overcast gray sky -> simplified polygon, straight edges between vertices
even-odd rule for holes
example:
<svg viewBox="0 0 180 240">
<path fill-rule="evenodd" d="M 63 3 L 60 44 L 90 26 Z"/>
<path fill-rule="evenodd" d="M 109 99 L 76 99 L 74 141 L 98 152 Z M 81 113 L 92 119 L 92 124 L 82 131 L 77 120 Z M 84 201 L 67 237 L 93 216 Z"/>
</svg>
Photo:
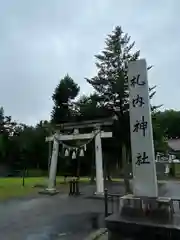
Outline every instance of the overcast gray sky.
<svg viewBox="0 0 180 240">
<path fill-rule="evenodd" d="M 124 32 L 128 33 L 136 43 L 136 48 L 141 50 L 141 56 L 146 58 L 148 63 L 154 65 L 154 67 L 149 74 L 149 83 L 158 85 L 156 97 L 154 99 L 155 104 L 164 104 L 164 108 L 171 108 L 180 109 L 180 81 L 179 77 L 180 59 L 180 0 L 153 0 L 149 1 L 141 0 L 43 0 L 0 0 L 0 96 L 0 104 L 4 107 L 6 115 L 12 115 L 13 119 L 30 124 L 33 124 L 42 119 L 49 119 L 50 114 L 52 107 L 51 95 L 55 87 L 63 76 L 67 73 L 81 86 L 81 92 L 88 93 L 92 90 L 83 78 L 94 76 L 96 70 L 93 56 L 103 49 L 105 36 L 112 31 L 114 26 L 121 25 Z"/>
</svg>

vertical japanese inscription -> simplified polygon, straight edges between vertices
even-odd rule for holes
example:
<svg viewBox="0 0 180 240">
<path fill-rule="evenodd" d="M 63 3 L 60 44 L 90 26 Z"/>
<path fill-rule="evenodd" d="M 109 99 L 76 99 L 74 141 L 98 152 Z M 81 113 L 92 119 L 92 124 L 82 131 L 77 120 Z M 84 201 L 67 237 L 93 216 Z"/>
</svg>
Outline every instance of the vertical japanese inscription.
<svg viewBox="0 0 180 240">
<path fill-rule="evenodd" d="M 150 103 L 149 100 L 149 92 L 147 74 L 147 67 L 145 59 L 140 59 L 140 60 L 129 62 L 128 67 L 128 76 L 130 107 L 130 112 L 131 146 L 132 153 L 133 181 L 133 193 L 138 196 L 158 197 L 157 185 L 156 168 L 154 158 L 154 150 L 152 130 Z"/>
<path fill-rule="evenodd" d="M 132 87 L 136 87 L 136 85 L 143 86 L 145 85 L 145 81 L 140 81 L 140 74 L 137 74 L 137 76 L 132 76 L 134 77 L 130 80 L 131 84 Z"/>
<path fill-rule="evenodd" d="M 145 103 L 143 97 L 141 97 L 138 93 L 137 95 L 134 99 L 133 97 L 132 103 L 133 107 L 143 107 Z"/>
<path fill-rule="evenodd" d="M 144 137 L 146 136 L 147 122 L 146 120 L 145 122 L 145 118 L 146 117 L 142 116 L 142 120 L 136 120 L 136 123 L 134 124 L 134 128 L 133 132 L 139 132 L 139 130 L 141 130 Z"/>
<path fill-rule="evenodd" d="M 142 115 L 141 120 L 136 120 L 136 122 L 133 127 L 134 127 L 133 132 L 137 132 L 142 131 L 143 136 L 145 137 L 146 135 L 146 131 L 148 124 L 146 120 L 145 122 L 145 117 L 143 116 Z M 142 164 L 150 164 L 150 161 L 148 159 L 148 155 L 147 157 L 146 152 L 141 153 L 143 154 L 139 153 L 138 153 L 136 158 L 136 162 L 135 164 L 139 166 Z M 134 96 L 132 100 L 132 105 L 134 108 L 137 107 L 143 107 L 145 105 L 145 101 L 144 101 L 143 97 L 140 96 L 140 94 L 137 94 L 135 98 Z M 137 86 L 143 86 L 145 85 L 145 81 L 140 81 L 140 74 L 137 74 L 137 76 L 132 76 L 134 77 L 130 80 L 131 86 L 135 88 Z"/>
<path fill-rule="evenodd" d="M 146 152 L 141 153 L 143 154 L 139 153 L 137 154 L 136 161 L 136 165 L 140 166 L 142 164 L 150 164 L 150 160 L 149 162 L 148 157 L 146 154 Z"/>
</svg>

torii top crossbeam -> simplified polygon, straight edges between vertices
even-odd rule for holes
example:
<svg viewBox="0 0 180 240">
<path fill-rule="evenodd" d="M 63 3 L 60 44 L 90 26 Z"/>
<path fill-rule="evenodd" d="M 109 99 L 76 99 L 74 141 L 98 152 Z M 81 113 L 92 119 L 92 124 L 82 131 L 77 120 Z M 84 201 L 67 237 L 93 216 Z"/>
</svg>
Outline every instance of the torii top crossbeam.
<svg viewBox="0 0 180 240">
<path fill-rule="evenodd" d="M 105 119 L 101 119 L 89 121 L 73 122 L 66 123 L 60 124 L 55 125 L 61 129 L 59 130 L 83 129 L 81 128 L 99 128 L 99 130 L 101 126 L 108 126 L 112 125 L 113 121 L 113 119 L 111 118 L 107 118 Z M 84 139 L 88 139 L 92 137 L 92 133 L 89 133 L 85 134 L 78 134 L 78 136 L 73 136 L 74 134 L 69 136 L 67 135 L 59 137 L 63 140 L 69 140 Z M 106 132 L 105 133 L 101 133 L 101 137 L 104 138 L 108 137 L 112 137 L 112 133 Z M 53 141 L 54 135 L 51 136 L 47 137 L 46 136 L 46 141 Z M 58 132 L 58 129 L 57 130 Z"/>
<path fill-rule="evenodd" d="M 56 129 L 59 130 L 57 129 L 66 130 L 76 128 L 93 128 L 103 126 L 109 126 L 113 124 L 113 119 L 111 118 L 102 118 L 104 119 L 92 120 L 84 121 L 74 122 L 70 122 L 66 123 L 58 124 L 55 125 Z"/>
</svg>

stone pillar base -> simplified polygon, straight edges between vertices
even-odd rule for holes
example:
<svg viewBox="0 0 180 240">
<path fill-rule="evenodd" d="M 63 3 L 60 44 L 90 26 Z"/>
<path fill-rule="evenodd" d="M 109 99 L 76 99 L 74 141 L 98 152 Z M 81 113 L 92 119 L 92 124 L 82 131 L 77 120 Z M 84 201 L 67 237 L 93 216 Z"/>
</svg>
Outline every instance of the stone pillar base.
<svg viewBox="0 0 180 240">
<path fill-rule="evenodd" d="M 120 198 L 120 211 L 106 218 L 106 226 L 108 230 L 109 235 L 108 236 L 109 240 L 115 240 L 127 238 L 134 239 L 157 239 L 157 237 L 161 239 L 169 239 L 169 234 L 173 236 L 171 239 L 175 240 L 180 238 L 180 229 L 179 227 L 180 217 L 174 214 L 173 203 L 172 199 L 163 197 L 154 198 L 142 197 L 138 197 L 131 195 L 126 195 Z"/>
<path fill-rule="evenodd" d="M 49 195 L 53 196 L 54 195 L 58 194 L 60 192 L 58 191 L 54 188 L 50 189 L 48 188 L 40 191 L 39 192 L 40 194 Z"/>
<path fill-rule="evenodd" d="M 173 215 L 174 212 L 172 199 L 171 198 L 163 197 L 154 198 L 142 197 L 137 197 L 131 194 L 124 196 L 120 198 L 120 215 L 124 216 L 145 218 L 150 220 L 151 219 L 155 221 L 171 222 Z"/>
<path fill-rule="evenodd" d="M 118 214 L 113 214 L 115 215 L 111 215 L 105 219 L 106 225 L 108 229 L 108 238 L 109 240 L 130 239 L 147 239 L 145 240 L 159 239 L 170 240 L 168 239 L 179 240 L 180 238 L 180 234 L 179 223 L 173 223 L 177 221 L 176 220 L 170 224 L 154 222 L 152 221 L 148 221 L 147 219 L 131 217 L 125 217 L 121 216 Z"/>
<path fill-rule="evenodd" d="M 104 199 L 104 192 L 94 192 L 94 198 L 97 199 Z"/>
<path fill-rule="evenodd" d="M 104 192 L 94 192 L 94 195 L 99 196 L 104 196 Z"/>
</svg>

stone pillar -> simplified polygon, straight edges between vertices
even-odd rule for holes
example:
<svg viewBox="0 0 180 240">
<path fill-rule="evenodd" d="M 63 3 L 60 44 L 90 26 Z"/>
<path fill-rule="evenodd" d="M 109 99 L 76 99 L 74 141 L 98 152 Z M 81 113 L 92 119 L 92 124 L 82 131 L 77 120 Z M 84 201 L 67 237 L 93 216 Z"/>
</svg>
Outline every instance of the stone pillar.
<svg viewBox="0 0 180 240">
<path fill-rule="evenodd" d="M 141 60 L 133 61 L 129 62 L 128 67 L 129 96 L 130 106 L 130 119 L 131 141 L 132 158 L 133 174 L 133 192 L 135 196 L 158 197 L 158 192 L 156 170 L 154 149 L 153 136 L 151 114 L 151 109 L 149 95 L 149 88 L 147 76 L 147 67 L 145 59 L 139 59 Z"/>
<path fill-rule="evenodd" d="M 96 170 L 96 194 L 104 194 L 104 185 L 103 172 L 103 168 L 102 153 L 101 136 L 101 134 L 99 130 L 97 130 L 98 132 L 96 136 L 95 137 L 95 154 Z"/>
<path fill-rule="evenodd" d="M 49 176 L 48 185 L 48 189 L 46 190 L 50 191 L 54 191 L 56 190 L 55 187 L 55 182 L 56 176 L 57 166 L 58 156 L 59 148 L 59 144 L 57 140 L 56 139 L 57 135 L 54 139 L 53 143 L 53 147 L 51 160 L 50 165 Z"/>
</svg>

